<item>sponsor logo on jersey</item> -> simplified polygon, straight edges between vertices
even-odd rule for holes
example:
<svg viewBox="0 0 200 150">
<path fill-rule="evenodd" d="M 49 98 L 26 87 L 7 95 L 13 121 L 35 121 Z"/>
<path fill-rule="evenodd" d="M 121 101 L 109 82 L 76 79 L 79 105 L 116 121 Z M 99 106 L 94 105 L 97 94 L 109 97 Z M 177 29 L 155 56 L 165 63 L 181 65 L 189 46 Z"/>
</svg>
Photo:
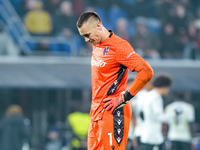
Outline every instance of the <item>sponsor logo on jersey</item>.
<svg viewBox="0 0 200 150">
<path fill-rule="evenodd" d="M 126 58 L 128 58 L 132 55 L 136 53 L 134 51 L 130 53 Z"/>
<path fill-rule="evenodd" d="M 103 54 L 105 57 L 107 55 L 109 51 L 109 47 L 107 45 L 104 49 Z"/>
<path fill-rule="evenodd" d="M 106 65 L 106 62 L 104 62 L 101 60 L 96 60 L 92 59 L 91 62 L 91 64 L 92 66 L 103 67 Z"/>
</svg>

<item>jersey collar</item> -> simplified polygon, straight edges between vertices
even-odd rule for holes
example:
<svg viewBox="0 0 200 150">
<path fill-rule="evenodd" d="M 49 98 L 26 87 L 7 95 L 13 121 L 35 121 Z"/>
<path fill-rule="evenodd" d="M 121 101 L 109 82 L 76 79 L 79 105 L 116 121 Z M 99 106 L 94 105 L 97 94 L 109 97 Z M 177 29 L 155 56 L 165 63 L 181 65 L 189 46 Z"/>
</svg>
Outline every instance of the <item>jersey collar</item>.
<svg viewBox="0 0 200 150">
<path fill-rule="evenodd" d="M 109 38 L 111 38 L 113 34 L 112 30 L 109 30 L 110 33 Z"/>
</svg>

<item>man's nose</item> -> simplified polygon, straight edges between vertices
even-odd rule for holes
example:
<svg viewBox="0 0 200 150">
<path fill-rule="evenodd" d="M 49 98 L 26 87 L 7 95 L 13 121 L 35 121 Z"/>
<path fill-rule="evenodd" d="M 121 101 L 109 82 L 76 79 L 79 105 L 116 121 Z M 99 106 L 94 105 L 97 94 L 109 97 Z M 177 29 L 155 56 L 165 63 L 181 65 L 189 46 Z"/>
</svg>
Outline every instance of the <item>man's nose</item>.
<svg viewBox="0 0 200 150">
<path fill-rule="evenodd" d="M 86 37 L 85 38 L 85 42 L 89 42 L 90 39 Z"/>
</svg>

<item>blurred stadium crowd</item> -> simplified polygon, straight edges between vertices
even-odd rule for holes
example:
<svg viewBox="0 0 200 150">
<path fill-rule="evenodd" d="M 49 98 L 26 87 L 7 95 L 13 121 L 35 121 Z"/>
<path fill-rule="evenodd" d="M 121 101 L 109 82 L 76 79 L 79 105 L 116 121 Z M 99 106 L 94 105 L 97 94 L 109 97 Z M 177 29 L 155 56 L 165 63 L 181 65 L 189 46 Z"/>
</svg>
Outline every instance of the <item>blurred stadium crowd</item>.
<svg viewBox="0 0 200 150">
<path fill-rule="evenodd" d="M 78 18 L 83 11 L 96 11 L 100 16 L 106 28 L 113 30 L 115 34 L 130 42 L 130 43 L 138 54 L 145 58 L 157 59 L 161 58 L 180 59 L 184 58 L 189 59 L 196 59 L 200 58 L 200 1 L 196 0 L 115 0 L 95 0 L 97 1 L 89 0 L 10 0 L 17 13 L 20 17 L 30 34 L 35 37 L 45 37 L 37 42 L 29 41 L 28 43 L 29 47 L 32 51 L 53 52 L 66 52 L 68 56 L 91 56 L 91 45 L 84 42 L 83 38 L 79 36 L 76 26 L 76 22 Z M 55 40 L 49 41 L 47 37 L 55 37 L 60 42 L 55 42 Z"/>
<path fill-rule="evenodd" d="M 0 0 L 0 55 L 19 56 L 29 55 L 62 56 L 76 56 L 87 57 L 92 55 L 91 43 L 85 43 L 84 39 L 80 36 L 76 27 L 76 22 L 81 13 L 85 11 L 96 11 L 100 16 L 105 27 L 114 31 L 116 35 L 130 42 L 137 53 L 144 58 L 155 59 L 200 59 L 200 0 Z M 3 118 L 3 111 L 8 104 L 15 102 L 21 104 L 25 109 L 25 114 L 30 117 L 32 124 L 32 135 L 25 141 L 25 145 L 30 140 L 30 147 L 34 150 L 42 149 L 49 150 L 56 145 L 59 147 L 66 146 L 62 150 L 86 150 L 86 140 L 87 132 L 83 129 L 79 130 L 79 125 L 86 126 L 89 119 L 88 112 L 90 107 L 91 93 L 90 89 L 74 89 L 66 90 L 36 89 L 36 91 L 28 89 L 4 89 L 4 86 L 0 91 L 1 102 L 0 109 L 0 117 Z M 33 52 L 27 55 L 18 44 L 13 36 L 12 32 L 7 32 L 7 22 L 15 22 L 19 18 L 32 38 L 26 38 L 27 46 Z M 194 150 L 199 150 L 200 144 L 196 145 L 200 142 L 199 133 L 200 129 L 199 125 L 200 119 L 198 116 L 200 111 L 199 98 L 199 92 L 192 91 L 181 91 L 181 93 L 195 108 L 195 120 L 196 138 L 192 139 L 195 145 Z M 18 17 L 11 21 L 12 18 L 3 18 L 3 3 L 10 3 Z M 165 98 L 165 107 L 175 98 L 171 95 Z M 83 114 L 77 112 L 84 109 Z M 181 82 L 186 82 L 179 76 Z M 87 121 L 81 121 L 85 117 Z M 27 127 L 30 123 L 26 122 Z M 191 70 L 183 70 L 189 72 Z M 62 137 L 65 137 L 64 142 Z M 23 66 L 18 68 L 25 68 Z M 79 133 L 86 133 L 83 135 Z M 22 78 L 28 79 L 23 76 Z"/>
</svg>

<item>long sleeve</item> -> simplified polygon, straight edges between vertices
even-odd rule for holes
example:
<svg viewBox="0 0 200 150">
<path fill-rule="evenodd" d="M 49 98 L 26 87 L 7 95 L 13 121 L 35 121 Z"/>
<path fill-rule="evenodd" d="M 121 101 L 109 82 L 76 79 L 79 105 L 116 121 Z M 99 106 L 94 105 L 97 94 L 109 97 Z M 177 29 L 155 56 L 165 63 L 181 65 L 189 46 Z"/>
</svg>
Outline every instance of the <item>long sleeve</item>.
<svg viewBox="0 0 200 150">
<path fill-rule="evenodd" d="M 136 66 L 135 71 L 138 73 L 135 79 L 129 89 L 129 90 L 131 94 L 131 95 L 135 96 L 147 83 L 149 81 L 150 81 L 153 76 L 153 70 L 149 64 L 145 61 L 142 59 L 140 59 L 141 63 L 140 61 L 139 65 Z M 139 54 L 138 57 L 140 57 Z"/>
</svg>

